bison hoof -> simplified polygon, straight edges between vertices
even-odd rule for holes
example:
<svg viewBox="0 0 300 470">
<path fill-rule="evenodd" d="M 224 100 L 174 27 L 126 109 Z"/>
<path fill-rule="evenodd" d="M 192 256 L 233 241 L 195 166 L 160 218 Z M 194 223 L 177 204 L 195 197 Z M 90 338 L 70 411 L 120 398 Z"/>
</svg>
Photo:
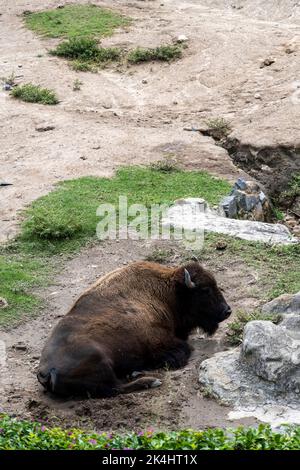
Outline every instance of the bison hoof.
<svg viewBox="0 0 300 470">
<path fill-rule="evenodd" d="M 144 375 L 143 372 L 139 371 L 133 371 L 131 374 L 131 378 L 134 379 L 136 378 Z"/>
<path fill-rule="evenodd" d="M 152 388 L 156 388 L 162 385 L 162 384 L 161 380 L 157 379 L 153 381 L 150 386 Z"/>
</svg>

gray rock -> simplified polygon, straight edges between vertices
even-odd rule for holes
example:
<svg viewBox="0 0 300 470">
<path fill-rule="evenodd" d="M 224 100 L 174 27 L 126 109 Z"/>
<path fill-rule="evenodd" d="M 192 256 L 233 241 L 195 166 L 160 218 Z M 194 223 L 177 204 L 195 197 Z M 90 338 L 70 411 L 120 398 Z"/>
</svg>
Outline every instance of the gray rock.
<svg viewBox="0 0 300 470">
<path fill-rule="evenodd" d="M 267 314 L 300 314 L 300 292 L 294 294 L 284 294 L 280 296 L 265 304 L 261 309 L 262 313 Z"/>
<path fill-rule="evenodd" d="M 235 196 L 231 195 L 233 196 L 228 196 L 223 199 L 221 204 L 225 213 L 226 217 L 231 218 L 236 218 L 237 214 L 237 205 Z"/>
<path fill-rule="evenodd" d="M 235 184 L 235 188 L 239 189 L 244 190 L 247 188 L 247 182 L 242 178 L 238 178 L 238 179 Z"/>
<path fill-rule="evenodd" d="M 199 372 L 199 382 L 205 391 L 220 402 L 233 407 L 229 415 L 232 419 L 253 416 L 263 421 L 276 425 L 284 423 L 300 423 L 300 315 L 287 315 L 278 326 L 268 321 L 256 321 L 250 322 L 245 326 L 243 343 L 241 347 L 230 351 L 221 352 L 202 362 Z"/>
<path fill-rule="evenodd" d="M 231 191 L 229 196 L 225 197 L 220 203 L 220 207 L 228 218 L 233 218 L 254 220 L 267 222 L 271 220 L 271 206 L 267 197 L 260 186 L 256 182 L 243 180 L 243 178 L 239 178 L 235 183 Z"/>
<path fill-rule="evenodd" d="M 296 338 L 300 338 L 300 315 L 296 314 L 285 314 L 284 316 L 283 314 L 283 319 L 280 324 L 281 327 L 288 329 L 290 334 L 294 337 Z"/>
<path fill-rule="evenodd" d="M 284 392 L 288 390 L 294 391 L 300 388 L 300 339 L 294 338 L 289 329 L 280 325 L 276 325 L 269 321 L 251 321 L 245 327 L 240 359 L 258 376 L 270 382 L 275 382 L 278 390 Z"/>
</svg>

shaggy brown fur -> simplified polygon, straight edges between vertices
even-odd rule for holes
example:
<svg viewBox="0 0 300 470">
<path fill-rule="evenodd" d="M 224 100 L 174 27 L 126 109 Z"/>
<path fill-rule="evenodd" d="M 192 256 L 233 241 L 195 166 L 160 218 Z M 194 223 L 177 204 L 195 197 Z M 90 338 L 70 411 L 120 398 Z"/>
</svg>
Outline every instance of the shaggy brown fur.
<svg viewBox="0 0 300 470">
<path fill-rule="evenodd" d="M 176 268 L 165 267 L 155 263 L 137 262 L 123 268 L 118 269 L 100 279 L 77 300 L 69 312 L 54 329 L 42 353 L 38 375 L 38 379 L 46 389 L 59 395 L 78 395 L 106 396 L 159 385 L 159 381 L 152 377 L 140 377 L 129 383 L 124 382 L 125 377 L 134 371 L 158 368 L 166 365 L 173 368 L 184 367 L 191 351 L 186 341 L 191 331 L 196 327 L 201 327 L 210 335 L 216 331 L 218 324 L 230 315 L 231 311 L 211 274 L 195 262 Z"/>
</svg>

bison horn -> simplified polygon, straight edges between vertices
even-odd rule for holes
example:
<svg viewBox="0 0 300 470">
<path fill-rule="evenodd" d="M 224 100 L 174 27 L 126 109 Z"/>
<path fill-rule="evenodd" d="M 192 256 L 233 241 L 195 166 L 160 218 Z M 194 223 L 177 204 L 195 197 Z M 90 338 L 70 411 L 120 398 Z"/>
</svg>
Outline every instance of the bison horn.
<svg viewBox="0 0 300 470">
<path fill-rule="evenodd" d="M 187 269 L 184 269 L 185 279 L 185 283 L 188 288 L 195 288 L 195 284 L 191 279 L 190 275 Z"/>
</svg>

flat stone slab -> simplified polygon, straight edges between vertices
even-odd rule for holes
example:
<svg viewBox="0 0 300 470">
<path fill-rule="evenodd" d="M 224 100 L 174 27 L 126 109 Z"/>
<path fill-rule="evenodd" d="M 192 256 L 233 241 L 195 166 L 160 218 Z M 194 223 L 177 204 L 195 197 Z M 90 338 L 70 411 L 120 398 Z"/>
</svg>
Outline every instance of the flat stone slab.
<svg viewBox="0 0 300 470">
<path fill-rule="evenodd" d="M 173 206 L 169 208 L 162 220 L 163 227 L 169 225 L 175 228 L 192 231 L 201 230 L 229 235 L 234 237 L 251 241 L 258 241 L 273 244 L 287 244 L 300 242 L 297 238 L 293 237 L 286 226 L 281 224 L 273 224 L 255 221 L 232 219 L 223 217 L 212 211 L 208 208 L 202 199 L 196 198 L 187 198 L 175 202 Z"/>
</svg>

